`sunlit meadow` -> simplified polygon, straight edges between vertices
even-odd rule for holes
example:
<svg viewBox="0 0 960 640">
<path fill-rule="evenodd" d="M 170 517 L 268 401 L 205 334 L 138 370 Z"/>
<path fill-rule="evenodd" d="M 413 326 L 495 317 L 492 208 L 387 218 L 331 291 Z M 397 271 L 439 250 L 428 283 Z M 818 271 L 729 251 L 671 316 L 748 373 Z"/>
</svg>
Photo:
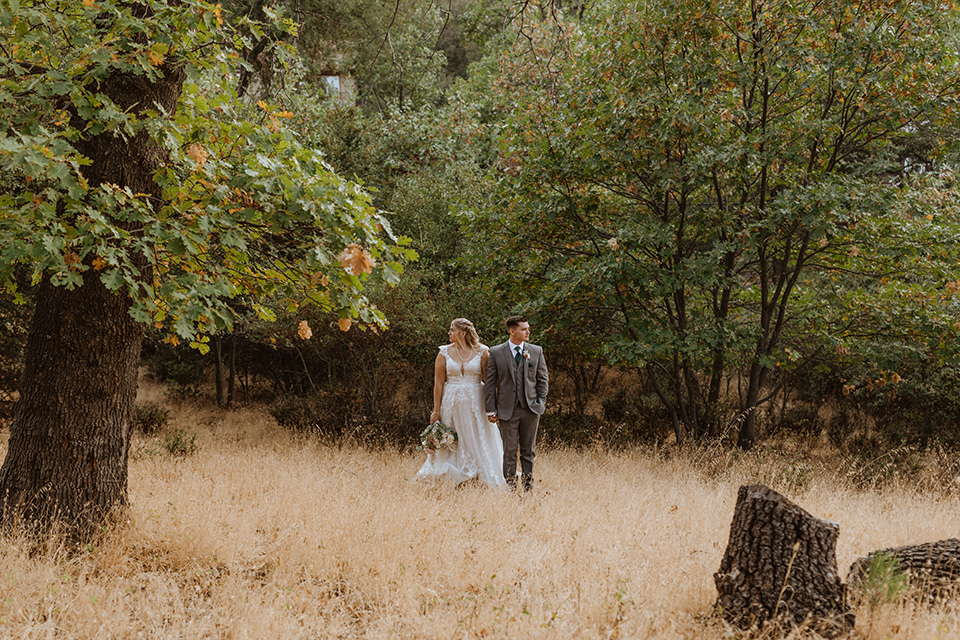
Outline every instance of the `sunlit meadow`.
<svg viewBox="0 0 960 640">
<path fill-rule="evenodd" d="M 261 410 L 220 411 L 186 404 L 172 407 L 172 428 L 196 434 L 197 452 L 177 457 L 162 447 L 162 436 L 135 440 L 130 467 L 130 521 L 94 546 L 69 552 L 56 541 L 38 545 L 16 535 L 0 539 L 0 637 L 7 638 L 727 638 L 741 637 L 711 614 L 716 594 L 711 576 L 721 564 L 739 484 L 761 482 L 785 493 L 815 515 L 841 523 L 837 560 L 843 575 L 853 560 L 873 549 L 960 536 L 960 491 L 895 480 L 878 489 L 853 489 L 853 467 L 825 453 L 808 458 L 770 449 L 744 455 L 721 450 L 638 449 L 624 452 L 549 450 L 538 455 L 536 490 L 525 496 L 493 492 L 476 483 L 458 487 L 412 481 L 423 454 L 323 445 L 287 435 Z M 857 634 L 866 639 L 960 637 L 960 617 L 953 605 L 922 606 L 906 598 L 858 610 Z"/>
</svg>

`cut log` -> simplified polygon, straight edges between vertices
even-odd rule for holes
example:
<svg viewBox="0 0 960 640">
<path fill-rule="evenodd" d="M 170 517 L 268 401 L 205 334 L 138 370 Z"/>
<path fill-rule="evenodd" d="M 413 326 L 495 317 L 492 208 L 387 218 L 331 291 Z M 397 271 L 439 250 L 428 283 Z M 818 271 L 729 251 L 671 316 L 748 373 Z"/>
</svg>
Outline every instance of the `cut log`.
<svg viewBox="0 0 960 640">
<path fill-rule="evenodd" d="M 900 576 L 906 576 L 910 588 L 919 590 L 923 597 L 936 600 L 952 597 L 960 591 L 960 540 L 951 538 L 934 542 L 877 550 L 855 561 L 848 572 L 847 581 L 850 592 L 859 596 L 872 589 L 886 592 L 890 596 L 891 585 Z M 876 566 L 880 572 L 870 570 L 878 559 L 886 557 L 892 561 Z"/>
<path fill-rule="evenodd" d="M 763 485 L 741 486 L 731 527 L 728 545 L 719 570 L 714 577 L 719 596 L 716 605 L 722 617 L 738 628 L 759 627 L 771 622 L 783 625 L 808 624 L 821 635 L 835 636 L 852 628 L 855 620 L 846 599 L 845 588 L 838 575 L 835 553 L 839 525 L 814 517 L 785 497 Z"/>
</svg>

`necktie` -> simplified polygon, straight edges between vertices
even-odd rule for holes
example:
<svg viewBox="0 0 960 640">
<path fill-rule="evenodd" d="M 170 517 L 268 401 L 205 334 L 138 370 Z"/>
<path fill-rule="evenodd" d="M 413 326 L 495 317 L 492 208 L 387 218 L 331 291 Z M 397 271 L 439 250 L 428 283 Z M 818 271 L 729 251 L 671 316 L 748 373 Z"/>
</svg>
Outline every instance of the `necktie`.
<svg viewBox="0 0 960 640">
<path fill-rule="evenodd" d="M 515 349 L 516 353 L 515 354 L 515 363 L 519 365 L 521 358 L 521 350 L 520 346 L 516 346 Z"/>
</svg>

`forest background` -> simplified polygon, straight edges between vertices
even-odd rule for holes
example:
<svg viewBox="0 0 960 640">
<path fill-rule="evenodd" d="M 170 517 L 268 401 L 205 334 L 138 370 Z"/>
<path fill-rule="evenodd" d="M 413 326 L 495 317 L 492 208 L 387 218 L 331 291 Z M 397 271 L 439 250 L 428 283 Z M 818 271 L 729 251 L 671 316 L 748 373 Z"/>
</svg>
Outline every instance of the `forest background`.
<svg viewBox="0 0 960 640">
<path fill-rule="evenodd" d="M 218 404 L 267 401 L 282 428 L 400 448 L 412 445 L 431 409 L 432 362 L 453 317 L 469 317 L 488 345 L 502 341 L 504 316 L 526 313 L 552 367 L 550 409 L 542 421 L 546 443 L 621 447 L 642 443 L 718 440 L 746 448 L 779 434 L 827 439 L 839 449 L 872 453 L 899 447 L 954 447 L 960 408 L 958 352 L 960 276 L 955 165 L 957 80 L 955 7 L 923 2 L 615 2 L 410 1 L 398 2 L 301 0 L 284 4 L 224 2 L 224 19 L 287 25 L 255 32 L 237 79 L 206 77 L 204 90 L 243 93 L 253 118 L 275 117 L 255 104 L 274 104 L 305 147 L 319 149 L 337 174 L 360 183 L 417 255 L 397 284 L 375 271 L 365 293 L 390 323 L 387 330 L 320 306 L 290 306 L 273 316 L 256 298 L 235 298 L 233 327 L 186 344 L 169 327 L 152 329 L 144 346 L 145 364 L 178 397 L 215 392 Z M 30 274 L 20 274 L 19 295 L 2 299 L 2 384 L 8 411 L 15 397 L 31 307 Z M 325 76 L 356 86 L 347 100 L 330 92 Z M 15 175 L 3 179 L 8 192 L 20 186 Z M 141 406 L 141 420 L 157 407 Z"/>
</svg>

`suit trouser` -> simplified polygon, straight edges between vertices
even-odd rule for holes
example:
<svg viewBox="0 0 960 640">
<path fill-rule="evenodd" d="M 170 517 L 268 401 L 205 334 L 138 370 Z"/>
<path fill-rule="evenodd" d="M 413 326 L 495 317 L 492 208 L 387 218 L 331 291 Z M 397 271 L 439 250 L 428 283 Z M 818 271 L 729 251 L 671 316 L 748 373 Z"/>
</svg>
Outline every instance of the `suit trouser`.
<svg viewBox="0 0 960 640">
<path fill-rule="evenodd" d="M 504 448 L 503 470 L 504 478 L 511 482 L 516 478 L 518 448 L 522 473 L 527 476 L 532 476 L 535 453 L 535 443 L 539 419 L 539 415 L 526 408 L 521 407 L 518 403 L 510 420 L 499 420 L 498 424 Z"/>
</svg>

